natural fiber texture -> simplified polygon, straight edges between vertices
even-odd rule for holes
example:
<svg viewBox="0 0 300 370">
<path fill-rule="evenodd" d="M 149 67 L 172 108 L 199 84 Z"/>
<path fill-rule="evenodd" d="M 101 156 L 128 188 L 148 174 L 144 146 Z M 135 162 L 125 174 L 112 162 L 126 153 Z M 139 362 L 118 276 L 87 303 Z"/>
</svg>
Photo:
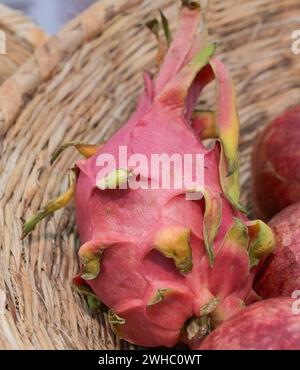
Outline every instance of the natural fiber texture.
<svg viewBox="0 0 300 370">
<path fill-rule="evenodd" d="M 174 29 L 177 19 L 179 1 L 169 0 L 115 0 L 98 2 L 37 51 L 34 57 L 0 88 L 0 125 L 2 153 L 1 157 L 0 202 L 0 348 L 58 348 L 79 349 L 128 348 L 127 343 L 117 341 L 108 327 L 105 313 L 90 314 L 84 300 L 72 291 L 70 281 L 78 270 L 77 250 L 79 245 L 74 219 L 73 205 L 41 223 L 28 241 L 20 242 L 22 218 L 26 218 L 66 188 L 66 172 L 78 157 L 70 148 L 52 168 L 49 164 L 49 157 L 56 147 L 64 141 L 77 140 L 96 143 L 108 138 L 119 128 L 133 110 L 137 95 L 142 86 L 142 69 L 155 66 L 156 44 L 151 34 L 144 26 L 145 21 L 154 15 L 159 8 L 164 10 Z M 299 20 L 295 18 L 299 0 L 251 0 L 233 1 L 211 0 L 207 16 L 212 38 L 220 43 L 219 51 L 231 69 L 237 85 L 242 126 L 242 179 L 244 200 L 249 199 L 249 157 L 253 140 L 258 131 L 273 118 L 287 108 L 299 102 L 300 57 L 291 53 L 291 35 L 293 30 L 299 28 Z M 202 106 L 209 108 L 213 90 L 209 88 L 206 102 L 202 101 Z"/>
<path fill-rule="evenodd" d="M 0 30 L 4 32 L 6 36 L 6 55 L 0 55 L 0 84 L 2 83 L 16 71 L 19 66 L 20 66 L 31 57 L 33 52 L 36 47 L 41 45 L 46 39 L 46 34 L 31 21 L 18 11 L 10 8 L 0 3 Z"/>
</svg>

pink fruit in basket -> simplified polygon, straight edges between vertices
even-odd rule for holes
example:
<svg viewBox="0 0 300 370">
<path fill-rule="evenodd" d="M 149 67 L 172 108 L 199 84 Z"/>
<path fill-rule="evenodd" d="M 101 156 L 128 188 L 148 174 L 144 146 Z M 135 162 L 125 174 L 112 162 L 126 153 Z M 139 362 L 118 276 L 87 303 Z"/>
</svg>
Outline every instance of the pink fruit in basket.
<svg viewBox="0 0 300 370">
<path fill-rule="evenodd" d="M 200 6 L 193 8 L 184 5 L 181 15 L 181 25 L 155 83 L 146 78 L 146 87 L 134 117 L 100 149 L 94 157 L 76 164 L 80 170 L 76 191 L 76 208 L 78 229 L 83 245 L 79 252 L 82 268 L 82 277 L 101 301 L 110 308 L 109 319 L 116 333 L 131 342 L 146 346 L 174 346 L 178 341 L 186 323 L 188 341 L 208 331 L 210 324 L 214 325 L 240 310 L 253 297 L 252 284 L 254 275 L 251 270 L 251 258 L 259 258 L 270 251 L 273 243 L 272 236 L 266 226 L 259 222 L 249 223 L 240 212 L 238 181 L 238 119 L 235 107 L 233 87 L 225 67 L 217 58 L 212 58 L 214 46 L 200 47 L 199 38 L 195 34 L 200 17 Z M 137 175 L 148 180 L 155 178 L 153 172 L 148 176 L 141 165 L 138 170 L 126 168 L 117 160 L 117 167 L 103 177 L 99 176 L 99 155 L 108 154 L 117 159 L 120 146 L 127 147 L 127 155 L 142 153 L 150 163 L 152 154 L 203 154 L 205 163 L 204 199 L 192 201 L 185 198 L 186 193 L 192 190 L 187 188 L 173 189 L 110 189 L 110 181 L 119 187 Z M 211 150 L 206 149 L 191 128 L 191 116 L 196 100 L 204 86 L 216 77 L 219 85 L 218 106 L 218 130 L 221 142 Z M 264 245 L 258 246 L 264 235 L 268 239 Z M 251 244 L 256 250 L 251 251 Z"/>
<path fill-rule="evenodd" d="M 268 220 L 284 208 L 290 205 L 300 201 L 300 106 L 297 106 L 284 114 L 266 127 L 259 137 L 253 151 L 252 168 L 253 190 L 253 194 L 256 211 L 264 220 Z"/>
<path fill-rule="evenodd" d="M 269 256 L 258 275 L 256 281 L 255 288 L 258 294 L 265 298 L 269 298 L 283 296 L 291 296 L 294 291 L 300 291 L 300 203 L 288 207 L 282 211 L 272 219 L 269 225 L 271 226 L 274 232 L 276 243 L 276 248 L 274 253 Z"/>
<path fill-rule="evenodd" d="M 300 350 L 300 320 L 299 305 L 291 298 L 282 297 L 258 302 L 249 306 L 244 310 L 229 320 L 223 323 L 203 341 L 201 345 L 195 348 L 203 350 Z"/>
<path fill-rule="evenodd" d="M 90 158 L 77 163 L 78 177 L 76 188 L 76 219 L 82 245 L 79 252 L 82 273 L 74 280 L 74 284 L 94 303 L 95 296 L 109 308 L 108 318 L 115 333 L 133 343 L 146 346 L 173 346 L 181 340 L 190 343 L 206 335 L 211 328 L 230 317 L 256 298 L 252 286 L 258 261 L 272 251 L 274 242 L 271 230 L 261 221 L 249 222 L 241 212 L 242 208 L 239 202 L 239 124 L 233 84 L 225 67 L 218 58 L 214 57 L 215 45 L 206 46 L 201 34 L 197 34 L 201 17 L 201 9 L 197 2 L 184 0 L 180 20 L 180 25 L 155 81 L 145 74 L 145 89 L 140 98 L 136 113 L 113 137 Z M 203 88 L 215 78 L 218 88 L 216 114 L 193 114 L 196 102 Z M 162 178 L 152 169 L 153 158 L 159 156 L 174 160 L 174 155 L 180 158 L 180 164 L 169 167 Z M 214 147 L 208 150 L 200 139 L 208 137 L 219 138 Z M 182 171 L 185 155 L 193 159 L 194 164 L 187 173 Z M 54 202 L 44 209 L 42 215 L 48 214 L 61 206 L 61 202 Z M 26 235 L 39 215 L 23 229 Z M 202 168 L 204 173 L 203 181 L 196 181 Z M 169 176 L 171 186 L 162 185 Z M 109 169 L 107 161 L 116 162 Z M 179 180 L 187 180 L 189 176 L 193 181 L 187 183 Z M 204 163 L 196 160 L 200 156 Z M 82 151 L 86 148 L 76 146 Z"/>
</svg>

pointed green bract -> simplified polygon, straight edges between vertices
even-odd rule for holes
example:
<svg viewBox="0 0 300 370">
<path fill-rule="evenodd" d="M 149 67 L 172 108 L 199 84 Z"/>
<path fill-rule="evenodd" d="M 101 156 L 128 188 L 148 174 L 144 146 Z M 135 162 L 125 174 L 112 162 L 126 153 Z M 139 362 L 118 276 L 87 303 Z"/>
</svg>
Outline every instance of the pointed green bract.
<svg viewBox="0 0 300 370">
<path fill-rule="evenodd" d="M 262 258 L 264 258 L 273 252 L 275 247 L 275 241 L 273 233 L 270 227 L 260 220 L 249 222 L 247 224 L 249 232 L 250 241 L 249 246 L 249 252 L 251 267 L 257 266 Z"/>
<path fill-rule="evenodd" d="M 178 73 L 182 67 L 187 56 L 191 48 L 194 38 L 198 31 L 199 23 L 201 19 L 201 10 L 200 6 L 194 7 L 186 1 L 181 8 L 179 26 L 174 37 L 174 41 L 171 44 L 159 74 L 156 85 L 156 91 L 159 96 L 167 85 Z"/>
<path fill-rule="evenodd" d="M 209 259 L 210 265 L 213 266 L 214 260 L 213 243 L 218 233 L 221 221 L 222 215 L 222 203 L 221 194 L 214 192 L 206 186 L 204 193 L 205 206 L 205 210 L 203 224 L 203 231 L 204 241 L 207 252 Z"/>
<path fill-rule="evenodd" d="M 115 189 L 120 188 L 127 184 L 129 180 L 132 173 L 129 170 L 120 168 L 122 169 L 118 169 L 111 172 L 106 176 L 98 180 L 97 181 L 96 185 L 98 189 L 102 190 Z"/>
<path fill-rule="evenodd" d="M 172 41 L 172 37 L 170 29 L 168 20 L 165 16 L 163 12 L 161 10 L 159 11 L 160 13 L 162 25 L 164 32 L 168 49 L 170 46 Z"/>
<path fill-rule="evenodd" d="M 239 131 L 240 127 L 239 116 L 237 110 L 236 95 L 233 82 L 224 64 L 218 58 L 212 58 L 210 61 L 210 65 L 215 76 L 217 84 L 217 99 L 216 120 L 219 140 L 221 144 L 220 165 L 219 169 L 222 188 L 226 197 L 237 210 L 245 212 L 244 208 L 240 203 L 240 191 L 239 168 Z"/>
<path fill-rule="evenodd" d="M 113 332 L 117 337 L 122 338 L 122 326 L 125 325 L 126 321 L 125 319 L 116 314 L 113 310 L 109 310 L 108 313 L 108 321 L 110 325 Z"/>
<path fill-rule="evenodd" d="M 108 315 L 108 320 L 111 325 L 124 325 L 126 321 L 118 315 L 112 310 L 109 310 Z"/>
<path fill-rule="evenodd" d="M 93 294 L 89 294 L 88 296 L 87 294 L 87 302 L 88 306 L 91 311 L 96 311 L 100 309 L 101 307 L 101 303 L 97 297 Z"/>
<path fill-rule="evenodd" d="M 158 20 L 156 19 L 155 19 L 148 21 L 146 24 L 148 28 L 154 35 L 157 41 L 158 45 L 157 55 L 156 60 L 157 58 L 157 64 L 160 66 L 163 59 L 164 59 L 166 52 L 166 47 L 164 42 L 161 38 L 160 33 L 160 24 Z"/>
<path fill-rule="evenodd" d="M 244 208 L 240 203 L 239 154 L 239 130 L 240 126 L 236 103 L 236 98 L 234 86 L 226 67 L 217 58 L 213 57 L 209 62 L 212 76 L 216 79 L 217 85 L 217 105 L 215 113 L 209 113 L 195 112 L 192 122 L 192 125 L 195 132 L 203 140 L 210 138 L 218 138 L 220 143 L 220 159 L 219 168 L 220 180 L 223 192 L 234 208 L 242 212 L 246 212 Z"/>
<path fill-rule="evenodd" d="M 175 227 L 169 227 L 162 229 L 156 233 L 154 241 L 154 248 L 161 252 L 165 257 L 173 259 L 176 266 L 180 272 L 185 275 L 192 270 L 193 265 L 192 256 L 192 252 L 190 244 L 190 230 L 187 228 L 178 227 L 174 226 Z"/>
<path fill-rule="evenodd" d="M 207 65 L 210 60 L 214 54 L 216 49 L 216 44 L 214 43 L 203 48 L 193 59 L 190 64 L 187 68 L 191 67 L 193 71 L 193 76 L 195 77 L 200 70 L 206 65 Z M 194 78 L 192 78 L 193 82 Z"/>
<path fill-rule="evenodd" d="M 238 218 L 235 218 L 234 223 L 230 229 L 227 232 L 224 239 L 223 244 L 224 245 L 229 245 L 240 248 L 246 250 L 248 249 L 249 238 L 248 233 L 248 229 L 244 222 Z"/>
<path fill-rule="evenodd" d="M 90 288 L 81 277 L 77 277 L 73 279 L 73 286 L 76 291 L 80 294 L 86 296 L 87 300 L 87 303 L 91 311 L 95 311 L 101 308 L 101 303 L 97 297 Z"/>
<path fill-rule="evenodd" d="M 165 288 L 160 288 L 160 290 L 159 288 L 153 297 L 152 297 L 147 306 L 152 306 L 161 302 L 165 299 L 166 295 L 171 292 L 171 289 Z"/>
<path fill-rule="evenodd" d="M 100 272 L 100 264 L 101 256 L 99 255 L 98 257 L 94 256 L 93 258 L 89 259 L 87 259 L 84 257 L 81 258 L 81 262 L 83 267 L 83 271 L 81 277 L 85 280 L 87 281 L 96 279 Z"/>
<path fill-rule="evenodd" d="M 56 211 L 65 207 L 70 203 L 74 196 L 75 192 L 77 175 L 76 173 L 76 169 L 72 169 L 69 174 L 69 187 L 66 192 L 55 199 L 51 201 L 44 207 L 40 210 L 27 221 L 24 223 L 22 231 L 22 240 L 26 237 L 32 232 L 39 222 L 48 216 L 53 215 Z"/>
<path fill-rule="evenodd" d="M 200 316 L 206 316 L 212 313 L 217 307 L 220 301 L 220 299 L 218 298 L 212 298 L 207 304 L 201 308 L 200 312 Z"/>
<path fill-rule="evenodd" d="M 100 272 L 101 266 L 101 259 L 104 252 L 105 246 L 100 243 L 94 242 L 88 242 L 80 248 L 79 255 L 80 261 L 82 265 L 82 270 L 81 279 L 88 281 L 93 280 L 97 278 Z"/>
<path fill-rule="evenodd" d="M 189 341 L 193 341 L 202 339 L 211 332 L 212 328 L 211 319 L 209 316 L 203 316 L 201 317 L 197 317 L 192 319 L 189 323 L 186 328 L 187 338 Z"/>
<path fill-rule="evenodd" d="M 189 89 L 198 73 L 208 64 L 211 58 L 214 54 L 216 49 L 216 44 L 211 44 L 202 49 L 193 59 L 192 61 L 179 72 L 177 76 L 172 79 L 166 86 L 162 93 L 158 96 L 158 100 L 165 106 L 176 111 L 180 114 L 184 108 Z"/>
<path fill-rule="evenodd" d="M 219 165 L 220 181 L 223 191 L 226 197 L 235 208 L 240 211 L 244 213 L 246 212 L 245 208 L 240 203 L 240 183 L 239 170 L 237 170 L 232 174 L 228 177 L 228 170 L 226 158 L 224 152 L 223 146 L 220 143 L 220 161 Z"/>
<path fill-rule="evenodd" d="M 159 27 L 160 29 L 159 23 L 157 19 L 153 19 L 147 22 L 146 23 L 147 28 L 154 34 L 157 40 L 159 40 Z"/>
<path fill-rule="evenodd" d="M 239 135 L 240 123 L 237 108 L 235 88 L 232 80 L 224 64 L 217 58 L 211 58 L 210 64 L 215 76 L 217 84 L 217 105 L 216 114 L 220 140 L 221 140 L 228 167 L 228 175 L 230 175 L 239 169 Z"/>
<path fill-rule="evenodd" d="M 92 145 L 81 142 L 75 142 L 71 141 L 73 142 L 68 142 L 58 147 L 52 155 L 50 161 L 51 165 L 56 161 L 67 148 L 74 147 L 78 150 L 78 152 L 86 158 L 89 158 L 96 154 L 97 150 L 101 147 L 100 146 Z"/>
</svg>

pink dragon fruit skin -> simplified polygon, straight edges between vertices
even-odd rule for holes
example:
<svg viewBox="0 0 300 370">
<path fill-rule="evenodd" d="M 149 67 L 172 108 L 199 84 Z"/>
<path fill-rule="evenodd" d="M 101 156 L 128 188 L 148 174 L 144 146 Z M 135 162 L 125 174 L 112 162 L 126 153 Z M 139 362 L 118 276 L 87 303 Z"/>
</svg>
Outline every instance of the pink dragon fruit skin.
<svg viewBox="0 0 300 370">
<path fill-rule="evenodd" d="M 213 326 L 230 317 L 240 310 L 255 297 L 252 286 L 255 275 L 255 261 L 270 252 L 273 247 L 272 235 L 267 227 L 259 221 L 250 223 L 240 211 L 236 181 L 238 174 L 238 161 L 235 142 L 238 138 L 233 99 L 227 72 L 222 63 L 213 56 L 214 46 L 194 48 L 200 36 L 195 34 L 201 15 L 200 8 L 193 2 L 183 1 L 180 26 L 160 73 L 155 82 L 145 73 L 145 90 L 140 98 L 136 113 L 93 157 L 76 163 L 79 171 L 76 189 L 76 221 L 82 245 L 79 255 L 82 266 L 80 275 L 75 283 L 91 290 L 95 296 L 109 308 L 109 319 L 115 333 L 132 343 L 148 347 L 159 346 L 173 347 L 181 340 L 189 342 L 199 339 Z M 126 146 L 128 154 L 142 153 L 150 160 L 151 154 L 203 154 L 205 169 L 204 199 L 191 201 L 186 199 L 186 195 L 191 189 L 105 189 L 100 190 L 97 181 L 99 170 L 97 159 L 100 154 L 112 154 L 117 160 L 120 146 Z M 207 149 L 193 129 L 192 114 L 197 99 L 204 86 L 214 78 L 219 79 L 219 94 L 229 94 L 218 98 L 218 132 L 220 140 L 212 149 Z M 202 119 L 193 117 L 198 126 Z"/>
<path fill-rule="evenodd" d="M 200 346 L 193 347 L 193 349 L 206 350 L 283 350 L 300 350 L 300 338 L 299 334 L 300 328 L 300 322 L 297 301 L 289 297 L 279 297 L 263 300 L 255 303 L 222 324 L 203 341 Z"/>
</svg>

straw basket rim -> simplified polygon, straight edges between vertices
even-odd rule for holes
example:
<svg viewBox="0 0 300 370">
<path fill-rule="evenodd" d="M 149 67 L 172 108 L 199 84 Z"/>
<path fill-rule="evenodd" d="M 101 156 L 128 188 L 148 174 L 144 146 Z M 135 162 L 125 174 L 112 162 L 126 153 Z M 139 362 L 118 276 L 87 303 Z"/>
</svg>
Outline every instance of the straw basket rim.
<svg viewBox="0 0 300 370">
<path fill-rule="evenodd" d="M 7 79 L 12 76 L 23 63 L 30 58 L 35 47 L 39 46 L 46 40 L 47 36 L 45 32 L 41 30 L 38 26 L 21 12 L 4 5 L 0 3 L 0 21 L 1 43 L 5 43 L 0 47 L 5 49 L 5 54 L 0 54 L 0 85 Z"/>
<path fill-rule="evenodd" d="M 41 29 L 38 25 L 28 17 L 21 11 L 10 7 L 4 4 L 0 3 L 0 26 L 14 33 L 21 39 L 26 42 L 35 47 L 41 46 L 44 42 L 47 37 L 47 33 Z"/>
<path fill-rule="evenodd" d="M 3 135 L 15 118 L 22 107 L 25 100 L 23 97 L 34 93 L 39 85 L 47 80 L 65 58 L 85 42 L 100 34 L 108 22 L 112 20 L 119 12 L 125 12 L 131 8 L 141 4 L 141 0 L 119 0 L 115 2 L 115 6 L 111 6 L 109 0 L 105 0 L 93 4 L 87 9 L 64 27 L 58 34 L 51 37 L 36 48 L 33 56 L 18 70 L 0 86 L 0 135 Z M 84 36 L 79 43 L 73 41 L 80 28 Z M 32 32 L 30 37 L 29 35 L 24 36 L 26 40 L 32 42 Z M 55 57 L 53 62 L 49 65 L 49 59 Z M 32 30 L 37 31 L 38 29 L 33 25 Z M 5 7 L 8 13 L 12 10 Z"/>
</svg>

